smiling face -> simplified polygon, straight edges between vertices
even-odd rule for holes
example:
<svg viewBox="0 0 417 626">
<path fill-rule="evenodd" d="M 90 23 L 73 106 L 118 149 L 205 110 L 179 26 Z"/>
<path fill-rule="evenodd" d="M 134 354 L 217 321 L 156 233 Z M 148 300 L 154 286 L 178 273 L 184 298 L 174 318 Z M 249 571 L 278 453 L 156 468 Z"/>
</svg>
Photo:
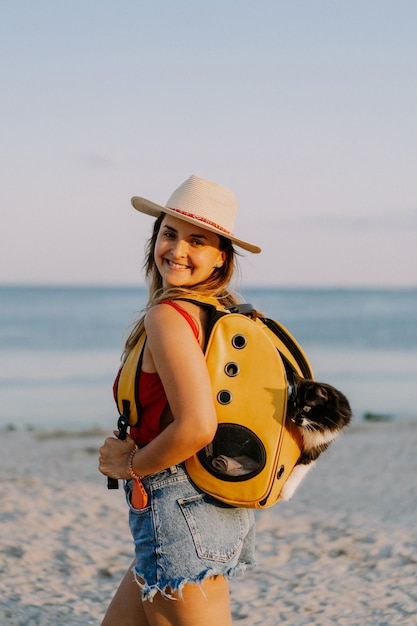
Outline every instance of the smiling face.
<svg viewBox="0 0 417 626">
<path fill-rule="evenodd" d="M 217 234 L 169 215 L 164 216 L 157 238 L 154 253 L 154 257 L 157 268 L 161 276 L 164 288 L 175 287 L 187 287 L 202 283 L 209 278 L 215 269 L 223 264 L 225 259 L 225 253 L 220 250 L 220 238 Z"/>
</svg>

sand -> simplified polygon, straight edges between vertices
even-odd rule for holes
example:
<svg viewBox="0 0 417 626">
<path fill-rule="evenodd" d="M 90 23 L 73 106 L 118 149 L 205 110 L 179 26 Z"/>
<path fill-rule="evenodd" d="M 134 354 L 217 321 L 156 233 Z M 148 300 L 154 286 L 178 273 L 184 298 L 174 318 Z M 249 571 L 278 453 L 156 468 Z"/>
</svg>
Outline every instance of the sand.
<svg viewBox="0 0 417 626">
<path fill-rule="evenodd" d="M 257 513 L 257 566 L 231 583 L 234 624 L 242 626 L 275 626 L 283 624 L 294 626 L 386 626 L 417 624 L 417 491 L 415 487 L 417 472 L 417 423 L 389 422 L 355 424 L 324 454 L 291 501 Z M 132 558 L 132 548 L 122 490 L 108 492 L 105 479 L 97 470 L 97 451 L 103 437 L 95 433 L 54 433 L 16 431 L 0 433 L 1 534 L 0 539 L 0 622 L 1 626 L 99 625 L 107 604 Z"/>
</svg>

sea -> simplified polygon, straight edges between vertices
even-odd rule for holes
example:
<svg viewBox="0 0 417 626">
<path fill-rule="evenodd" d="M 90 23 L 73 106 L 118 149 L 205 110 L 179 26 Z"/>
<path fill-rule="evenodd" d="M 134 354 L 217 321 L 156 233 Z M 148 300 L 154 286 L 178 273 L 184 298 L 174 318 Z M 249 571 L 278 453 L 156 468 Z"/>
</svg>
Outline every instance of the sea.
<svg viewBox="0 0 417 626">
<path fill-rule="evenodd" d="M 0 286 L 0 429 L 87 429 L 99 427 L 110 430 L 115 427 L 117 416 L 112 393 L 112 385 L 119 366 L 123 343 L 130 326 L 139 315 L 146 302 L 147 296 L 145 287 Z M 313 368 L 316 379 L 332 384 L 342 390 L 349 399 L 356 419 L 387 419 L 410 420 L 417 418 L 417 289 L 315 289 L 277 288 L 249 288 L 240 292 L 244 299 L 266 315 L 279 321 L 288 329 L 305 351 Z"/>
</svg>

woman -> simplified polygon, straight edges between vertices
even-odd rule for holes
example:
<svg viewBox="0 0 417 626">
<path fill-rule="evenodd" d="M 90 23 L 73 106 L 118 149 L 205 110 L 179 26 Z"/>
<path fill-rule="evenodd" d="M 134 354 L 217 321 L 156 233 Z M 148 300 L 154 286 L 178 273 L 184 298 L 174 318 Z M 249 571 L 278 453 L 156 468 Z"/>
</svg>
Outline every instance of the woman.
<svg viewBox="0 0 417 626">
<path fill-rule="evenodd" d="M 144 329 L 147 336 L 139 378 L 140 424 L 131 428 L 126 440 L 108 437 L 100 451 L 99 469 L 104 475 L 124 480 L 130 512 L 129 517 L 136 553 L 133 569 L 128 571 L 111 602 L 102 626 L 188 626 L 227 626 L 232 623 L 229 600 L 228 577 L 253 562 L 254 526 L 253 511 L 246 509 L 227 507 L 201 491 L 190 481 L 183 462 L 214 439 L 217 423 L 210 381 L 204 357 L 206 314 L 204 307 L 177 298 L 195 294 L 214 297 L 225 306 L 237 302 L 228 290 L 234 269 L 235 255 L 233 244 L 257 254 L 261 249 L 232 235 L 237 208 L 235 195 L 223 186 L 192 176 L 172 194 L 165 208 L 142 198 L 134 197 L 131 202 L 138 211 L 157 217 L 148 247 L 145 265 L 150 287 L 150 296 L 144 317 L 138 321 L 126 343 L 124 359 L 128 356 Z M 144 508 L 132 505 L 140 478 L 149 499 Z"/>
</svg>

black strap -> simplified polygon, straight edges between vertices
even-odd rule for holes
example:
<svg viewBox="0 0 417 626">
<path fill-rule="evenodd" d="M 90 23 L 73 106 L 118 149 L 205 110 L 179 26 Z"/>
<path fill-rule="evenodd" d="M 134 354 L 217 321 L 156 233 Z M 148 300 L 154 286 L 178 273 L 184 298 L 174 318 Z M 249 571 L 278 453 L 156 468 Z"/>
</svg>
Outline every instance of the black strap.
<svg viewBox="0 0 417 626">
<path fill-rule="evenodd" d="M 273 320 L 269 318 L 260 317 L 259 319 L 280 339 L 294 357 L 301 370 L 303 377 L 308 378 L 312 378 L 312 372 L 305 358 L 299 348 L 290 336 Z"/>
<path fill-rule="evenodd" d="M 130 404 L 129 400 L 123 400 L 122 403 L 123 409 L 123 413 L 119 416 L 117 425 L 119 431 L 118 435 L 118 439 L 125 440 L 127 435 L 127 431 L 129 419 L 130 408 Z M 117 479 L 111 477 L 107 477 L 107 489 L 119 489 L 119 484 Z"/>
</svg>

